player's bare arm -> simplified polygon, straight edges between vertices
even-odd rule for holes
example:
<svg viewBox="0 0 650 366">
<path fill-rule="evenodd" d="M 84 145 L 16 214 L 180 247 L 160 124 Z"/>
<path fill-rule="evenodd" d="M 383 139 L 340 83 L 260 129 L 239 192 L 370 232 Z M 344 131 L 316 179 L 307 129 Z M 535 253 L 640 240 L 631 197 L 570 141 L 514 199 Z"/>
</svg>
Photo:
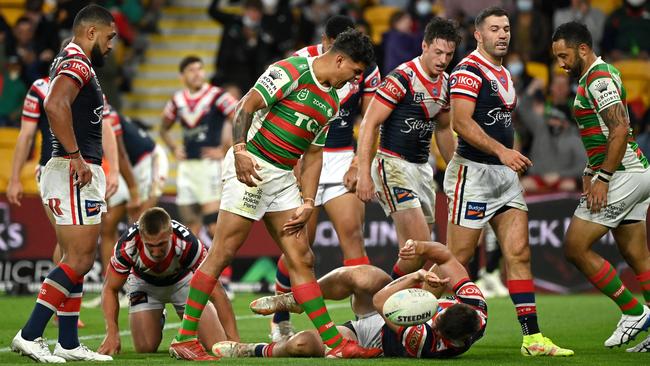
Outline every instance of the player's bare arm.
<svg viewBox="0 0 650 366">
<path fill-rule="evenodd" d="M 262 168 L 256 162 L 254 158 L 246 151 L 246 136 L 251 126 L 254 114 L 258 110 L 266 106 L 263 97 L 256 91 L 250 90 L 242 99 L 238 104 L 233 119 L 232 138 L 235 157 L 235 166 L 238 180 L 248 186 L 252 187 L 256 187 L 255 179 L 262 180 L 256 171 Z"/>
<path fill-rule="evenodd" d="M 51 130 L 66 151 L 71 156 L 70 165 L 71 175 L 76 175 L 74 184 L 81 188 L 89 183 L 92 179 L 92 172 L 81 156 L 74 132 L 71 105 L 76 98 L 80 90 L 73 80 L 67 77 L 56 77 L 51 84 L 49 93 L 44 102 L 44 106 L 50 125 Z"/>
<path fill-rule="evenodd" d="M 416 257 L 424 258 L 434 263 L 438 268 L 436 271 L 449 278 L 451 285 L 457 283 L 464 278 L 468 277 L 467 272 L 461 263 L 457 260 L 446 246 L 438 242 L 424 241 L 408 240 L 399 253 L 400 258 L 405 259 L 412 259 Z"/>
<path fill-rule="evenodd" d="M 104 316 L 106 329 L 106 335 L 97 352 L 104 354 L 111 355 L 119 353 L 121 349 L 121 345 L 118 322 L 119 316 L 119 302 L 118 298 L 119 292 L 126 282 L 128 276 L 118 276 L 109 264 L 109 269 L 106 273 L 106 278 L 102 290 L 102 308 Z"/>
<path fill-rule="evenodd" d="M 602 209 L 607 206 L 608 180 L 611 176 L 618 168 L 624 156 L 627 145 L 629 130 L 629 119 L 625 108 L 622 103 L 616 103 L 599 112 L 602 118 L 609 131 L 605 160 L 601 166 L 602 173 L 598 173 L 597 177 L 591 186 L 587 195 L 587 204 L 592 212 L 598 212 Z M 607 176 L 600 176 L 604 174 Z"/>
<path fill-rule="evenodd" d="M 350 166 L 344 176 L 343 181 L 344 185 L 349 192 L 355 192 L 356 190 L 358 175 L 358 156 L 356 153 L 350 165 Z M 364 116 L 372 99 L 374 94 L 367 94 L 362 97 L 361 106 L 361 115 Z"/>
<path fill-rule="evenodd" d="M 436 144 L 445 162 L 448 163 L 452 158 L 457 145 L 455 136 L 452 129 L 450 112 L 440 112 L 436 118 L 437 122 L 434 134 L 436 140 Z"/>
<path fill-rule="evenodd" d="M 389 320 L 383 315 L 383 307 L 388 298 L 395 293 L 402 290 L 422 285 L 423 281 L 425 280 L 426 270 L 421 269 L 419 270 L 396 279 L 376 293 L 373 297 L 373 305 L 376 311 L 383 317 L 386 324 L 392 330 L 396 332 L 398 331 L 400 327 Z"/>
<path fill-rule="evenodd" d="M 119 180 L 120 171 L 119 166 L 118 150 L 114 131 L 112 130 L 111 123 L 107 120 L 103 120 L 102 125 L 102 144 L 104 156 L 105 156 L 109 166 L 109 173 L 106 179 L 106 189 L 105 198 L 108 199 L 117 191 Z"/>
<path fill-rule="evenodd" d="M 186 156 L 185 150 L 183 144 L 176 144 L 171 136 L 170 132 L 169 132 L 175 123 L 175 120 L 163 116 L 160 132 L 160 136 L 163 141 L 168 148 L 174 155 L 177 160 L 185 160 Z"/>
<path fill-rule="evenodd" d="M 129 200 L 127 203 L 127 210 L 129 211 L 129 215 L 132 220 L 136 218 L 136 214 L 139 208 L 142 199 L 146 199 L 146 197 L 139 197 L 139 192 L 138 185 L 133 172 L 133 168 L 129 159 L 123 137 L 121 135 L 116 137 L 118 152 L 120 173 L 126 182 L 129 192 Z"/>
<path fill-rule="evenodd" d="M 284 225 L 283 230 L 290 235 L 294 233 L 299 235 L 313 211 L 315 203 L 315 199 L 322 166 L 322 147 L 311 144 L 303 156 L 300 175 L 301 189 L 304 203 L 296 209 L 290 220 Z"/>
<path fill-rule="evenodd" d="M 228 150 L 232 145 L 232 119 L 234 115 L 234 111 L 228 115 L 224 121 L 221 131 L 221 138 L 219 142 L 219 146 L 215 147 L 203 147 L 201 153 L 201 157 L 205 159 L 210 159 L 219 160 L 223 159 L 225 155 Z"/>
<path fill-rule="evenodd" d="M 498 157 L 502 163 L 517 172 L 524 172 L 528 167 L 532 165 L 531 161 L 516 150 L 507 148 L 487 134 L 472 117 L 475 107 L 475 102 L 456 98 L 451 100 L 451 123 L 454 131 L 471 145 L 485 152 Z"/>
<path fill-rule="evenodd" d="M 23 189 L 20 179 L 22 169 L 29 156 L 30 147 L 36 133 L 38 126 L 36 123 L 22 122 L 19 134 L 16 143 L 12 165 L 11 175 L 8 183 L 7 192 L 7 198 L 10 203 L 19 206 L 21 206 L 20 200 L 22 199 Z"/>
<path fill-rule="evenodd" d="M 360 127 L 357 156 L 359 166 L 357 188 L 356 192 L 359 199 L 365 202 L 371 201 L 375 194 L 375 188 L 371 176 L 371 164 L 376 152 L 375 143 L 379 134 L 379 128 L 391 114 L 392 110 L 380 102 L 373 99 L 370 104 L 365 114 Z"/>
</svg>

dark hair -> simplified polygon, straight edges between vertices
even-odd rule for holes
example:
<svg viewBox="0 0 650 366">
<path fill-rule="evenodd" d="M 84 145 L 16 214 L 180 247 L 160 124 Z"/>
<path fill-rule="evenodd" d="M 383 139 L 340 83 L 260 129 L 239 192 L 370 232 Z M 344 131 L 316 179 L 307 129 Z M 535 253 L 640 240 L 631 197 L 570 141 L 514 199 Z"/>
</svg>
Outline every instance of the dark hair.
<svg viewBox="0 0 650 366">
<path fill-rule="evenodd" d="M 147 210 L 142 214 L 138 220 L 139 227 L 140 233 L 149 236 L 154 236 L 171 229 L 171 218 L 167 212 L 162 208 L 158 207 L 154 207 Z"/>
<path fill-rule="evenodd" d="M 354 22 L 350 17 L 341 15 L 336 15 L 331 17 L 326 21 L 325 28 L 325 35 L 329 38 L 334 39 L 341 33 L 348 29 L 354 28 Z"/>
<path fill-rule="evenodd" d="M 86 6 L 79 11 L 75 17 L 73 23 L 73 29 L 76 29 L 81 26 L 82 23 L 92 23 L 106 25 L 110 25 L 114 20 L 114 19 L 110 12 L 105 8 L 101 6 L 95 4 L 91 4 Z"/>
<path fill-rule="evenodd" d="M 263 10 L 263 4 L 261 0 L 245 0 L 242 7 L 245 9 L 248 8 L 252 8 L 261 11 Z"/>
<path fill-rule="evenodd" d="M 557 29 L 556 29 L 552 37 L 552 41 L 555 42 L 560 40 L 564 40 L 568 47 L 577 47 L 581 44 L 585 44 L 591 48 L 593 47 L 592 37 L 588 29 L 584 24 L 574 21 L 560 25 Z"/>
<path fill-rule="evenodd" d="M 203 63 L 201 59 L 197 56 L 193 55 L 189 55 L 189 56 L 184 57 L 181 61 L 179 65 L 179 72 L 182 73 L 185 69 L 185 68 L 191 64 L 198 62 L 202 64 Z"/>
<path fill-rule="evenodd" d="M 481 26 L 487 17 L 494 16 L 500 17 L 503 16 L 508 16 L 508 14 L 506 10 L 502 8 L 496 6 L 492 6 L 484 9 L 476 16 L 475 21 L 475 28 L 479 28 L 480 24 Z"/>
<path fill-rule="evenodd" d="M 397 10 L 390 16 L 389 21 L 389 25 L 391 29 L 395 27 L 395 24 L 404 17 L 409 15 L 406 11 L 402 10 Z"/>
<path fill-rule="evenodd" d="M 28 0 L 26 1 L 25 2 L 25 9 L 29 11 L 41 12 L 44 4 L 44 0 Z"/>
<path fill-rule="evenodd" d="M 371 65 L 374 61 L 374 50 L 370 38 L 359 31 L 355 29 L 349 29 L 338 35 L 335 40 L 331 49 L 333 51 L 343 53 L 350 57 L 355 62 L 360 62 L 367 66 Z"/>
<path fill-rule="evenodd" d="M 27 23 L 31 25 L 33 25 L 31 19 L 26 16 L 20 16 L 16 21 L 14 26 L 16 26 L 21 23 Z"/>
<path fill-rule="evenodd" d="M 424 40 L 427 44 L 431 44 L 434 39 L 440 39 L 455 43 L 457 46 L 461 40 L 461 36 L 455 22 L 451 20 L 445 19 L 439 17 L 435 17 L 426 25 L 424 33 Z"/>
<path fill-rule="evenodd" d="M 436 324 L 436 328 L 444 338 L 451 340 L 464 340 L 468 339 L 478 331 L 480 325 L 479 318 L 475 310 L 470 305 L 460 303 L 450 306 L 444 313 L 440 314 L 440 319 L 437 320 Z"/>
</svg>

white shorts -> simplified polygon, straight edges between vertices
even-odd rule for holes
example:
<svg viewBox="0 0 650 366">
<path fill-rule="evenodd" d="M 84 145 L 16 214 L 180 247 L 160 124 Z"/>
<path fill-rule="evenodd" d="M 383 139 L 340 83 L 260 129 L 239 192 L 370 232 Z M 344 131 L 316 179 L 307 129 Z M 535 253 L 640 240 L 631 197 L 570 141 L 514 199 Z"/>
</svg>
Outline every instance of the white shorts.
<svg viewBox="0 0 650 366">
<path fill-rule="evenodd" d="M 579 204 L 574 213 L 575 216 L 584 220 L 600 224 L 610 228 L 617 228 L 623 220 L 646 221 L 647 212 L 650 201 L 650 168 L 643 172 L 635 173 L 615 172 L 609 184 L 609 188 L 607 196 L 607 206 L 598 213 L 592 214 L 586 204 L 586 197 L 581 197 Z M 598 178 L 594 177 L 592 182 Z"/>
<path fill-rule="evenodd" d="M 266 212 L 275 212 L 291 210 L 300 206 L 302 202 L 296 179 L 292 170 L 280 169 L 261 159 L 253 156 L 261 169 L 256 172 L 263 180 L 255 187 L 249 187 L 237 179 L 234 164 L 234 155 L 231 147 L 224 158 L 223 191 L 223 198 L 221 202 L 220 210 L 228 211 L 241 216 L 255 220 L 261 219 Z"/>
<path fill-rule="evenodd" d="M 433 177 L 433 169 L 428 163 L 418 164 L 409 162 L 400 158 L 378 152 L 372 164 L 371 175 L 379 197 L 379 202 L 387 216 L 395 212 L 413 208 L 421 207 L 428 224 L 433 224 L 435 220 L 435 183 Z"/>
<path fill-rule="evenodd" d="M 194 159 L 179 162 L 177 170 L 177 192 L 176 205 L 204 204 L 219 201 L 222 194 L 222 179 L 221 175 L 222 165 L 222 160 Z"/>
<path fill-rule="evenodd" d="M 133 274 L 129 274 L 126 285 L 126 289 L 129 297 L 129 313 L 151 310 L 164 309 L 166 304 L 171 303 L 178 312 L 183 313 L 186 301 L 189 291 L 189 283 L 192 277 L 191 272 L 175 284 L 167 286 L 156 286 L 147 282 Z"/>
<path fill-rule="evenodd" d="M 366 348 L 381 348 L 382 344 L 382 329 L 385 324 L 384 320 L 380 314 L 376 312 L 373 312 L 368 314 L 361 316 L 356 320 L 349 321 L 346 326 L 351 327 L 353 331 L 356 335 L 360 346 Z"/>
<path fill-rule="evenodd" d="M 154 170 L 153 175 L 156 180 L 156 184 L 154 188 L 153 196 L 158 197 L 162 195 L 166 180 L 168 176 L 169 168 L 169 163 L 166 151 L 162 146 L 157 144 L 153 152 L 153 168 Z"/>
<path fill-rule="evenodd" d="M 333 199 L 348 193 L 348 191 L 343 184 L 343 179 L 351 164 L 355 154 L 353 150 L 348 151 L 332 152 L 323 152 L 323 163 L 317 193 L 315 199 L 315 206 L 321 206 Z"/>
<path fill-rule="evenodd" d="M 70 174 L 70 160 L 58 157 L 53 157 L 48 162 L 41 175 L 41 195 L 43 204 L 51 210 L 57 225 L 95 225 L 101 223 L 101 213 L 106 212 L 106 203 L 104 199 L 106 190 L 106 182 L 104 173 L 100 165 L 87 163 L 92 173 L 92 179 L 89 184 L 80 189 L 73 185 L 74 178 Z"/>
<path fill-rule="evenodd" d="M 474 162 L 455 154 L 445 170 L 444 189 L 448 199 L 449 209 L 448 221 L 467 228 L 481 229 L 490 221 L 497 211 L 505 206 L 527 211 L 527 207 L 523 195 L 523 189 L 516 172 L 504 165 L 493 165 Z"/>
<path fill-rule="evenodd" d="M 40 193 L 41 187 L 41 179 L 43 171 L 45 167 L 45 166 L 38 164 L 40 165 L 36 165 L 35 170 L 35 177 L 37 185 L 37 187 L 39 190 Z"/>
<path fill-rule="evenodd" d="M 152 193 L 152 189 L 155 178 L 154 159 L 153 153 L 149 153 L 141 158 L 133 168 L 133 173 L 137 183 L 140 200 L 145 200 L 149 198 Z M 117 192 L 108 200 L 109 207 L 113 207 L 127 202 L 130 200 L 130 196 L 127 184 L 123 177 L 120 176 Z"/>
</svg>

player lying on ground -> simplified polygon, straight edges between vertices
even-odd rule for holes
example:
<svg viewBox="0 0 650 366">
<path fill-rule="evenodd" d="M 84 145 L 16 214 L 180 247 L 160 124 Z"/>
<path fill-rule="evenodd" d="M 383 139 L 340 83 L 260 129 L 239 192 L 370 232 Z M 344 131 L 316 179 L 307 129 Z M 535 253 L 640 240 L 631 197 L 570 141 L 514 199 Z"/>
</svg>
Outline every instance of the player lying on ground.
<svg viewBox="0 0 650 366">
<path fill-rule="evenodd" d="M 185 300 L 189 291 L 189 283 L 192 273 L 207 255 L 207 250 L 199 240 L 185 226 L 174 220 L 162 208 L 154 207 L 144 212 L 115 245 L 114 254 L 111 258 L 102 293 L 102 303 L 107 333 L 97 352 L 111 354 L 119 353 L 121 348 L 118 324 L 119 307 L 117 295 L 126 282 L 130 299 L 129 312 L 129 323 L 134 346 L 136 352 L 145 353 L 156 352 L 161 342 L 164 322 L 163 311 L 167 303 L 173 304 L 180 318 L 183 318 Z M 211 345 L 218 341 L 228 339 L 239 339 L 235 328 L 233 338 L 227 338 L 213 305 L 208 302 L 199 322 L 199 339 L 206 345 Z M 226 296 L 218 282 L 211 297 Z"/>
<path fill-rule="evenodd" d="M 400 254 L 401 259 L 412 260 L 418 257 L 433 261 L 447 278 L 441 279 L 431 271 L 419 270 L 391 282 L 390 276 L 379 268 L 368 265 L 338 268 L 327 274 L 318 281 L 326 299 L 339 300 L 352 296 L 351 306 L 358 319 L 337 327 L 345 337 L 358 341 L 363 347 L 377 347 L 382 349 L 385 357 L 442 358 L 453 357 L 464 353 L 483 335 L 487 321 L 487 305 L 478 287 L 469 280 L 467 272 L 446 247 L 440 243 L 408 240 Z M 383 305 L 391 295 L 403 289 L 419 287 L 423 285 L 435 293 L 448 283 L 456 296 L 439 301 L 439 311 L 432 319 L 423 324 L 407 327 L 402 327 L 392 323 L 382 315 Z M 231 342 L 222 342 L 213 345 L 213 352 L 226 357 L 322 357 L 326 352 L 316 332 L 312 330 L 298 333 L 286 341 L 268 344 L 264 343 L 250 344 Z M 266 314 L 276 311 L 285 310 L 296 312 L 303 311 L 290 293 L 258 299 L 251 304 L 253 311 Z"/>
</svg>

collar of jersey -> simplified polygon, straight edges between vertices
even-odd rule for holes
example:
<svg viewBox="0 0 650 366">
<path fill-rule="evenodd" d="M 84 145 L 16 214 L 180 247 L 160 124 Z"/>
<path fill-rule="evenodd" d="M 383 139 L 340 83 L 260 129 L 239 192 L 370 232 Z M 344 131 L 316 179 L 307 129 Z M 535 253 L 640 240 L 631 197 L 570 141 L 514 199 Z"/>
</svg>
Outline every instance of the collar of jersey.
<svg viewBox="0 0 650 366">
<path fill-rule="evenodd" d="M 474 55 L 486 64 L 492 68 L 498 71 L 501 71 L 503 67 L 501 66 L 503 65 L 496 65 L 490 61 L 488 60 L 480 53 L 478 49 L 477 49 L 471 53 Z"/>
<path fill-rule="evenodd" d="M 81 48 L 78 44 L 71 42 L 65 47 L 68 48 L 72 48 L 74 49 L 88 58 L 88 57 Z"/>
<path fill-rule="evenodd" d="M 197 98 L 203 94 L 209 87 L 209 85 L 208 83 L 204 83 L 202 87 L 197 91 L 193 93 L 188 90 L 190 89 L 185 89 L 185 95 L 186 95 L 188 99 L 192 99 L 193 100 Z"/>
<path fill-rule="evenodd" d="M 583 79 L 585 79 L 591 70 L 592 69 L 597 65 L 603 63 L 602 58 L 599 56 L 590 66 L 586 72 L 580 77 L 579 83 L 583 81 Z"/>
<path fill-rule="evenodd" d="M 429 81 L 436 83 L 441 75 L 436 76 L 435 80 L 434 78 L 433 78 L 427 73 L 426 72 L 422 66 L 420 56 L 417 56 L 412 60 L 414 63 L 420 74 L 421 74 Z"/>
<path fill-rule="evenodd" d="M 318 81 L 316 76 L 313 71 L 313 62 L 317 57 L 321 57 L 322 56 L 318 56 L 316 57 L 307 57 L 307 61 L 309 66 L 309 72 L 310 72 L 316 86 L 321 90 L 325 92 L 330 92 L 332 88 L 333 87 L 328 88 L 324 86 Z"/>
</svg>

